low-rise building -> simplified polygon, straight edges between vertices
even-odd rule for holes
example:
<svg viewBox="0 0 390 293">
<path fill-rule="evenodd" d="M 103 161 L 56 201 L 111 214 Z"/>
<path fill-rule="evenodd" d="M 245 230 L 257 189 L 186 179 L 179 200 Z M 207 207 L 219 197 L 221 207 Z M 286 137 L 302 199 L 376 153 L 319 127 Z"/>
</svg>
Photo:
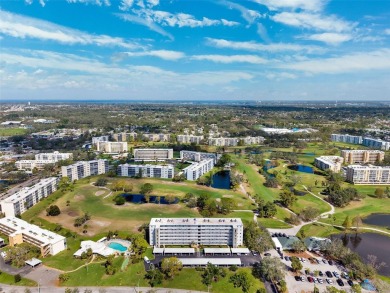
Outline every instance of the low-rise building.
<svg viewBox="0 0 390 293">
<path fill-rule="evenodd" d="M 50 177 L 41 180 L 36 184 L 31 187 L 26 187 L 4 199 L 0 202 L 1 212 L 5 214 L 8 217 L 12 217 L 20 215 L 43 199 L 51 194 L 57 190 L 58 178 L 56 177 Z"/>
<path fill-rule="evenodd" d="M 99 142 L 109 141 L 109 136 L 107 135 L 104 136 L 92 137 L 92 143 L 93 145 L 97 145 L 98 141 Z"/>
<path fill-rule="evenodd" d="M 174 177 L 174 166 L 169 164 L 167 165 L 144 165 L 126 164 L 122 164 L 118 166 L 118 176 L 136 177 L 137 176 L 149 178 L 162 178 L 169 179 Z"/>
<path fill-rule="evenodd" d="M 243 245 L 243 224 L 240 218 L 152 218 L 149 225 L 149 237 L 150 245 L 158 247 L 161 247 L 165 245 L 190 245 L 194 244 L 199 245 L 228 245 L 234 247 L 238 247 Z"/>
<path fill-rule="evenodd" d="M 168 142 L 170 139 L 171 134 L 158 133 L 160 134 L 143 134 L 144 139 L 149 140 L 147 141 L 162 142 Z"/>
<path fill-rule="evenodd" d="M 341 167 L 343 162 L 343 158 L 339 156 L 320 156 L 315 159 L 315 166 L 320 169 L 323 170 L 329 170 L 333 172 L 337 173 L 341 171 Z"/>
<path fill-rule="evenodd" d="M 364 166 L 360 165 L 348 165 L 346 173 L 346 177 L 347 181 L 354 184 L 377 185 L 390 185 L 390 166 L 382 166 L 384 167 L 378 166 L 368 165 Z"/>
<path fill-rule="evenodd" d="M 221 137 L 217 138 L 209 138 L 208 140 L 208 144 L 212 146 L 237 146 L 238 144 L 239 139 L 237 138 L 224 137 Z"/>
<path fill-rule="evenodd" d="M 340 142 L 352 144 L 362 144 L 363 142 L 363 137 L 361 136 L 355 136 L 347 134 L 332 134 L 331 136 L 331 140 L 335 142 Z"/>
<path fill-rule="evenodd" d="M 390 149 L 390 142 L 379 139 L 373 138 L 364 137 L 363 140 L 363 145 L 370 148 L 382 150 L 386 151 Z"/>
<path fill-rule="evenodd" d="M 342 150 L 340 155 L 344 158 L 344 163 L 349 164 L 364 164 L 368 163 L 372 164 L 383 161 L 385 153 L 383 151 L 375 150 Z"/>
<path fill-rule="evenodd" d="M 60 252 L 67 248 L 66 238 L 53 232 L 46 230 L 15 217 L 5 217 L 0 219 L 0 232 L 8 236 L 9 238 L 9 245 L 12 247 L 25 242 L 33 245 L 40 248 L 42 257 L 49 255 L 55 255 Z"/>
<path fill-rule="evenodd" d="M 251 137 L 252 136 L 249 136 L 239 139 L 242 140 L 244 145 L 259 145 L 264 143 L 265 138 L 261 136 Z"/>
<path fill-rule="evenodd" d="M 97 151 L 109 153 L 120 153 L 127 152 L 128 148 L 127 142 L 116 142 L 104 141 L 103 141 L 96 143 Z"/>
<path fill-rule="evenodd" d="M 134 160 L 137 161 L 155 161 L 172 159 L 173 157 L 173 149 L 135 149 L 133 150 Z"/>
<path fill-rule="evenodd" d="M 52 160 L 57 161 L 71 159 L 73 158 L 73 154 L 71 153 L 61 153 L 57 151 L 50 153 L 40 153 L 35 155 L 35 159 L 38 160 Z"/>
<path fill-rule="evenodd" d="M 177 135 L 177 141 L 180 143 L 185 144 L 189 144 L 193 143 L 196 144 L 200 144 L 204 138 L 204 136 L 202 135 L 198 136 L 194 135 Z"/>
<path fill-rule="evenodd" d="M 68 166 L 62 166 L 61 169 L 63 177 L 68 177 L 72 181 L 81 179 L 90 176 L 94 175 L 98 175 L 107 173 L 109 169 L 109 165 L 107 160 L 103 159 L 98 160 L 84 161 L 80 161 Z"/>
<path fill-rule="evenodd" d="M 182 161 L 186 161 L 199 162 L 203 160 L 209 159 L 213 159 L 214 161 L 214 163 L 216 163 L 218 159 L 218 155 L 214 153 L 197 152 L 193 151 L 180 151 L 180 158 Z"/>
<path fill-rule="evenodd" d="M 196 180 L 203 175 L 208 172 L 211 171 L 214 166 L 214 159 L 206 159 L 199 162 L 194 163 L 187 167 L 183 169 L 184 174 L 187 180 Z"/>
<path fill-rule="evenodd" d="M 54 164 L 58 161 L 52 160 L 20 160 L 15 162 L 15 165 L 18 170 L 32 171 L 34 169 L 43 169 L 45 165 L 50 164 Z"/>
<path fill-rule="evenodd" d="M 121 142 L 125 142 L 134 141 L 137 137 L 137 133 L 135 132 L 120 132 L 122 133 L 117 133 L 113 134 L 113 139 L 116 141 Z"/>
</svg>

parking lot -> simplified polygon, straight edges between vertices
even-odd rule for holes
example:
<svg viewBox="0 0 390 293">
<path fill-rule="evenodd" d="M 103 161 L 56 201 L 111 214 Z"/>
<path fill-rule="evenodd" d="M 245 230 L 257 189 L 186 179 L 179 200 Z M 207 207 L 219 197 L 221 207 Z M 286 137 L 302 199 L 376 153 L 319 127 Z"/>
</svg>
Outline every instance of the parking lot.
<svg viewBox="0 0 390 293">
<path fill-rule="evenodd" d="M 325 264 L 322 257 L 314 257 L 320 262 L 310 262 L 307 258 L 303 258 L 305 262 L 302 262 L 303 269 L 298 274 L 294 273 L 291 269 L 291 261 L 283 258 L 282 262 L 287 266 L 288 272 L 285 279 L 287 284 L 287 287 L 290 293 L 312 292 L 315 285 L 322 292 L 328 286 L 333 286 L 339 289 L 342 289 L 348 292 L 350 287 L 345 278 L 341 277 L 342 273 L 347 270 L 342 266 L 337 264 L 329 264 L 327 260 Z M 267 252 L 273 256 L 280 257 L 279 253 L 275 250 Z M 318 271 L 322 272 L 323 276 L 314 277 L 314 271 Z M 345 286 L 340 286 L 337 282 L 337 279 L 341 279 Z M 300 275 L 304 281 L 298 280 L 296 278 L 297 275 Z M 327 271 L 332 273 L 331 277 L 326 276 Z M 308 277 L 313 278 L 313 282 L 308 281 Z M 340 275 L 340 277 L 336 278 L 334 272 Z M 318 278 L 322 280 L 322 284 L 318 282 Z M 362 292 L 370 292 L 365 290 L 364 290 L 362 288 Z M 293 255 L 288 253 L 283 256 Z M 327 282 L 327 279 L 331 281 Z"/>
</svg>

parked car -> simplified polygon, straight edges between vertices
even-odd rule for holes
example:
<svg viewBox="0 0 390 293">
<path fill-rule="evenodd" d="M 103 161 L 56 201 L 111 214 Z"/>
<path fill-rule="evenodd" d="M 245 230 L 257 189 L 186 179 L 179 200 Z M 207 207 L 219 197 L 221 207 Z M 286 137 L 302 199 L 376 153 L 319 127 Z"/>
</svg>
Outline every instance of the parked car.
<svg viewBox="0 0 390 293">
<path fill-rule="evenodd" d="M 334 271 L 333 270 L 333 274 L 336 278 L 340 278 L 340 276 L 338 272 Z"/>
<path fill-rule="evenodd" d="M 337 279 L 337 282 L 339 286 L 344 286 L 344 282 L 340 279 Z"/>
<path fill-rule="evenodd" d="M 333 265 L 334 264 L 332 260 L 330 260 L 328 261 L 329 265 Z"/>
<path fill-rule="evenodd" d="M 314 282 L 314 279 L 310 276 L 308 277 L 307 278 L 310 283 L 312 283 Z"/>
<path fill-rule="evenodd" d="M 316 264 L 320 264 L 320 260 L 316 259 L 314 260 L 318 263 Z"/>
<path fill-rule="evenodd" d="M 347 282 L 349 286 L 353 286 L 354 284 L 351 280 L 347 280 Z"/>
<path fill-rule="evenodd" d="M 289 257 L 287 256 L 286 256 L 283 258 L 287 261 L 289 261 Z"/>
<path fill-rule="evenodd" d="M 319 271 L 319 276 L 322 276 L 320 277 L 324 276 L 324 275 L 322 271 Z"/>
<path fill-rule="evenodd" d="M 265 253 L 264 256 L 271 256 L 271 254 L 269 253 Z"/>
<path fill-rule="evenodd" d="M 329 284 L 333 284 L 333 281 L 330 279 L 326 279 L 326 282 Z"/>
<path fill-rule="evenodd" d="M 309 270 L 305 270 L 305 274 L 308 275 L 310 274 L 310 271 Z"/>
<path fill-rule="evenodd" d="M 322 259 L 322 261 L 324 264 L 328 264 L 327 263 L 326 259 Z"/>
<path fill-rule="evenodd" d="M 318 283 L 323 284 L 324 283 L 323 279 L 319 278 L 317 278 Z"/>
<path fill-rule="evenodd" d="M 300 276 L 296 276 L 294 277 L 296 281 L 301 281 L 301 277 Z"/>
</svg>

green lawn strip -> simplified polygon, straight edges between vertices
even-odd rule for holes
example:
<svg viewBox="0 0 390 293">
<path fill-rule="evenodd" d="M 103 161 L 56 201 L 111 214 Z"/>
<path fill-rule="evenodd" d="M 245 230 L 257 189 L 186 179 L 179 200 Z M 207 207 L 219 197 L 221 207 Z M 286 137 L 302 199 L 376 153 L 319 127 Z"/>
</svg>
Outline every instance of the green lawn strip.
<svg viewBox="0 0 390 293">
<path fill-rule="evenodd" d="M 10 136 L 23 135 L 27 133 L 27 130 L 22 128 L 0 128 L 0 136 Z"/>
<path fill-rule="evenodd" d="M 306 237 L 312 236 L 321 237 L 328 237 L 333 234 L 337 234 L 343 232 L 343 229 L 325 225 L 322 225 L 318 223 L 312 223 L 314 224 L 309 224 L 302 227 L 300 231 L 303 230 Z"/>
<path fill-rule="evenodd" d="M 138 286 L 142 287 L 144 286 L 148 286 L 147 282 L 144 279 L 145 271 L 143 261 L 136 264 L 129 264 L 126 270 L 122 272 L 120 269 L 124 259 L 123 257 L 118 257 L 114 259 L 113 265 L 117 270 L 115 275 L 110 276 L 105 274 L 105 266 L 101 263 L 94 263 L 89 265 L 69 274 L 69 280 L 61 284 L 61 286 Z"/>
<path fill-rule="evenodd" d="M 213 217 L 222 218 L 241 218 L 244 224 L 249 224 L 247 223 L 253 222 L 254 216 L 253 212 L 249 211 L 248 212 L 242 211 L 235 211 L 225 215 L 218 214 Z"/>
<path fill-rule="evenodd" d="M 292 226 L 286 223 L 280 221 L 276 219 L 270 218 L 258 218 L 258 223 L 267 228 L 282 229 L 289 228 L 293 227 Z"/>
<path fill-rule="evenodd" d="M 319 199 L 308 193 L 309 194 L 307 194 L 303 196 L 297 196 L 297 201 L 292 205 L 290 209 L 297 214 L 298 214 L 304 209 L 308 207 L 311 207 L 316 208 L 322 213 L 329 211 L 330 211 L 330 206 L 326 203 Z"/>
<path fill-rule="evenodd" d="M 37 283 L 34 281 L 29 279 L 23 278 L 19 282 L 15 283 L 15 280 L 14 275 L 11 275 L 5 272 L 0 271 L 0 284 L 14 285 L 19 286 L 26 286 L 33 287 L 37 286 Z"/>
</svg>

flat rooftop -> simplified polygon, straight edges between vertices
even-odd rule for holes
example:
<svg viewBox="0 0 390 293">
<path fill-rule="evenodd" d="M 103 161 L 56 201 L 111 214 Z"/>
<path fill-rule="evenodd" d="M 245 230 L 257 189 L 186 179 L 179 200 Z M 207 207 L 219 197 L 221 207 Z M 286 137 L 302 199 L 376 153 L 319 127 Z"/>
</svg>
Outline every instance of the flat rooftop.
<svg viewBox="0 0 390 293">
<path fill-rule="evenodd" d="M 198 265 L 205 266 L 209 263 L 213 264 L 214 265 L 224 265 L 228 266 L 233 265 L 241 266 L 241 259 L 239 258 L 180 258 L 178 259 L 182 262 L 183 266 L 194 266 Z"/>
<path fill-rule="evenodd" d="M 218 225 L 242 225 L 242 222 L 240 218 L 152 218 L 150 222 L 150 225 L 154 225 L 158 226 L 163 225 Z"/>
</svg>

